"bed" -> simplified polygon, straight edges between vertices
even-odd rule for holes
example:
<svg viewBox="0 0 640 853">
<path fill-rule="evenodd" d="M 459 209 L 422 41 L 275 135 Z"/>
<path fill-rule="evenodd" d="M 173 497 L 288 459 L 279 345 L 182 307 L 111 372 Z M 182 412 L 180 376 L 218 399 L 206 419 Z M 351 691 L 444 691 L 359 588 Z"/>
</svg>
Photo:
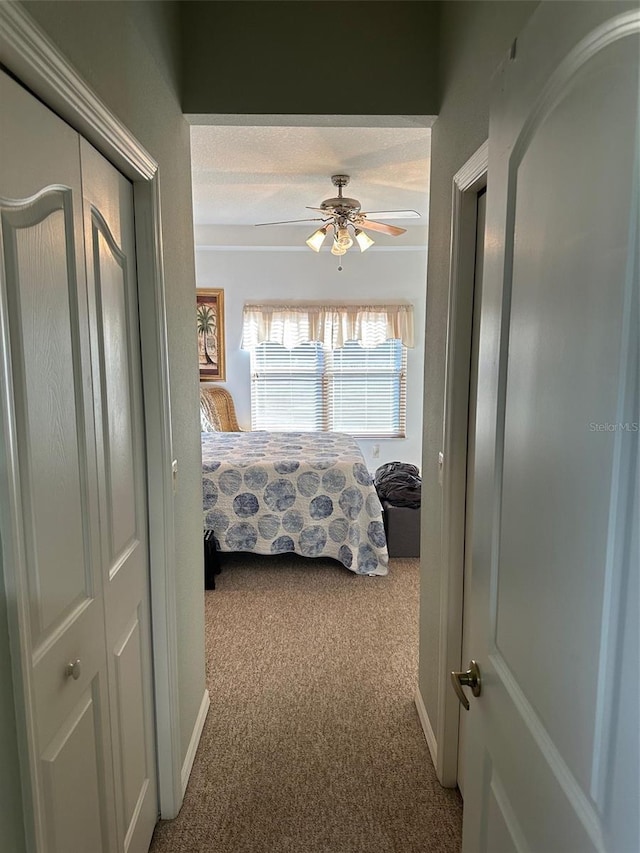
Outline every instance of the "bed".
<svg viewBox="0 0 640 853">
<path fill-rule="evenodd" d="M 360 449 L 352 437 L 343 433 L 254 431 L 229 433 L 213 432 L 202 433 L 204 531 L 212 531 L 220 551 L 246 551 L 261 554 L 278 554 L 293 552 L 308 557 L 332 557 L 357 574 L 387 575 L 388 557 L 382 514 L 382 508 Z"/>
</svg>

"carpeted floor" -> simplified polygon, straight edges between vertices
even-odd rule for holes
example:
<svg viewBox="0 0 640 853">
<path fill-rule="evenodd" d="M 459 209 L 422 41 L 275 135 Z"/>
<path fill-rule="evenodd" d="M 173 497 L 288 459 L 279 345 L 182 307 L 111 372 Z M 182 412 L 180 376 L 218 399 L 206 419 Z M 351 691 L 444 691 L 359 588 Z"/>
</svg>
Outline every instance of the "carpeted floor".
<svg viewBox="0 0 640 853">
<path fill-rule="evenodd" d="M 158 825 L 150 853 L 442 853 L 460 850 L 462 806 L 458 793 L 439 787 L 413 702 L 417 667 L 418 560 L 394 559 L 387 578 L 358 577 L 331 560 L 309 560 L 293 555 L 266 558 L 243 554 L 224 554 L 224 572 L 216 578 L 217 590 L 206 593 L 207 677 L 211 706 L 182 809 L 176 820 Z"/>
</svg>

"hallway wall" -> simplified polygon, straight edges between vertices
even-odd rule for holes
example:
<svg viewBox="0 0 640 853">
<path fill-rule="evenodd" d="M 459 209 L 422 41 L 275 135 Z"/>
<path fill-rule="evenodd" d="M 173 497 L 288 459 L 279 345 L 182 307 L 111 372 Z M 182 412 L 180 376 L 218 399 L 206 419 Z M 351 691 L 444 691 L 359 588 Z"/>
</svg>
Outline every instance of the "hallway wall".
<svg viewBox="0 0 640 853">
<path fill-rule="evenodd" d="M 402 0 L 362 0 L 356 3 L 328 3 L 324 0 L 228 2 L 181 0 L 184 53 L 182 103 L 185 114 L 224 114 L 431 115 L 437 113 L 437 82 L 436 78 L 438 2 Z"/>
<path fill-rule="evenodd" d="M 488 137 L 489 98 L 491 76 L 538 3 L 530 0 L 515 2 L 462 0 L 442 4 L 439 35 L 440 110 L 432 132 L 426 327 L 423 462 L 421 605 L 419 687 L 434 733 L 437 729 L 439 691 L 450 687 L 438 683 L 440 619 L 440 578 L 444 569 L 441 560 L 442 491 L 438 479 L 438 453 L 442 448 L 442 432 L 450 260 L 451 205 L 453 176 Z"/>
</svg>

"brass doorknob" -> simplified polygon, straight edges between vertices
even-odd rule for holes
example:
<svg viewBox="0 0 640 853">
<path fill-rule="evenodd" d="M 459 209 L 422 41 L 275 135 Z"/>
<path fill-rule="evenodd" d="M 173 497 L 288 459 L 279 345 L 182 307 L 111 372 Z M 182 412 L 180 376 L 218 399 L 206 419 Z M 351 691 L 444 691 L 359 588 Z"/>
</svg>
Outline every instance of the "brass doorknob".
<svg viewBox="0 0 640 853">
<path fill-rule="evenodd" d="M 78 680 L 80 676 L 81 672 L 81 662 L 79 658 L 74 661 L 68 663 L 65 669 L 65 674 L 67 678 L 73 678 L 74 680 Z"/>
<path fill-rule="evenodd" d="M 476 662 L 472 660 L 469 665 L 469 669 L 465 672 L 451 672 L 451 681 L 459 700 L 466 710 L 469 710 L 469 702 L 462 688 L 465 686 L 471 687 L 473 696 L 478 697 L 481 693 L 481 687 L 482 685 L 480 671 Z"/>
</svg>

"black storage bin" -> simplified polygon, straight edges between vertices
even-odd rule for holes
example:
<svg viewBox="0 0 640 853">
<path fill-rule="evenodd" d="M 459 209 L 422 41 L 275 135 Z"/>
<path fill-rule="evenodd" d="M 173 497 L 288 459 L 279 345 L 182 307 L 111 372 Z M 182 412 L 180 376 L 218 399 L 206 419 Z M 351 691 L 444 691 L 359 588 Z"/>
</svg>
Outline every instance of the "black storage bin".
<svg viewBox="0 0 640 853">
<path fill-rule="evenodd" d="M 421 479 L 418 468 L 412 464 L 395 461 L 381 465 L 375 472 L 374 481 L 383 509 L 383 516 L 389 557 L 420 557 L 420 525 Z"/>
<path fill-rule="evenodd" d="M 222 569 L 216 541 L 212 529 L 204 532 L 204 582 L 205 589 L 210 590 L 215 589 L 215 575 L 220 573 Z"/>
<path fill-rule="evenodd" d="M 385 530 L 387 541 L 389 557 L 420 557 L 420 508 L 396 506 L 383 499 L 382 504 Z"/>
</svg>

